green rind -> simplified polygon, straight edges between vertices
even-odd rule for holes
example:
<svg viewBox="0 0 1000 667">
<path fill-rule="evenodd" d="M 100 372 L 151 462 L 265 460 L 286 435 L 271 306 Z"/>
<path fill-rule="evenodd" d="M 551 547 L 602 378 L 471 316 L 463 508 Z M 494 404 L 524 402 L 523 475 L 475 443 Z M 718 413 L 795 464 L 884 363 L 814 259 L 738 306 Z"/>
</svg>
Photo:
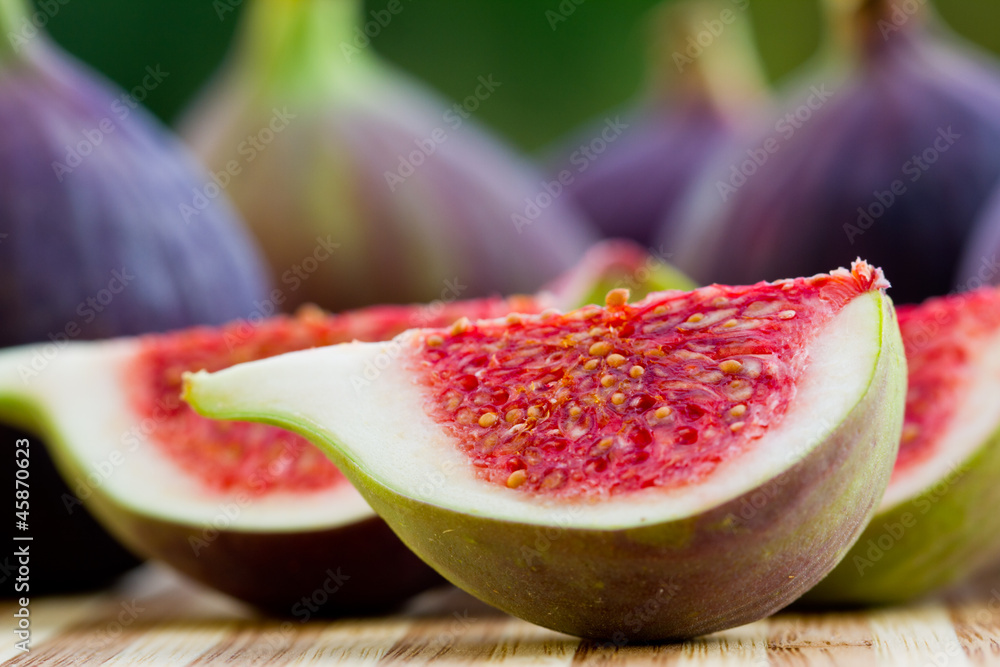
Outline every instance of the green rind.
<svg viewBox="0 0 1000 667">
<path fill-rule="evenodd" d="M 909 601 L 960 582 L 1000 561 L 1000 444 L 1000 428 L 970 456 L 943 473 L 936 484 L 891 508 L 878 512 L 845 559 L 805 597 L 806 602 L 852 604 L 883 604 Z"/>
<path fill-rule="evenodd" d="M 628 529 L 604 530 L 566 528 L 556 515 L 547 526 L 472 516 L 402 495 L 366 476 L 326 433 L 284 414 L 249 414 L 221 395 L 201 394 L 190 384 L 187 397 L 199 412 L 213 417 L 252 419 L 298 431 L 324 449 L 405 544 L 450 581 L 496 607 L 537 624 L 574 635 L 622 643 L 685 638 L 743 624 L 767 616 L 799 597 L 833 568 L 859 536 L 881 498 L 890 477 L 902 427 L 906 374 L 902 344 L 889 299 L 876 293 L 880 309 L 880 351 L 866 394 L 826 439 L 779 477 L 733 500 L 687 519 Z"/>
</svg>

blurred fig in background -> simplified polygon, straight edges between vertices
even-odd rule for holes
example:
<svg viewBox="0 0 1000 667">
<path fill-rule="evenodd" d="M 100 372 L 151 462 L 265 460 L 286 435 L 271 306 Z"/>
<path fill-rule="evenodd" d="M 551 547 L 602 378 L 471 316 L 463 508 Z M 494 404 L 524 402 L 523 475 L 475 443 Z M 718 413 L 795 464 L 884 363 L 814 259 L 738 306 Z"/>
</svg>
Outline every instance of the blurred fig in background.
<svg viewBox="0 0 1000 667">
<path fill-rule="evenodd" d="M 956 276 L 955 287 L 958 291 L 974 290 L 983 285 L 1000 285 L 1000 187 L 998 187 L 984 206 L 963 253 Z"/>
<path fill-rule="evenodd" d="M 0 347 L 36 342 L 50 343 L 21 375 L 28 386 L 69 341 L 138 334 L 194 325 L 219 323 L 250 315 L 255 303 L 268 298 L 268 280 L 255 246 L 223 196 L 208 202 L 187 222 L 181 206 L 210 179 L 175 138 L 131 98 L 61 52 L 29 22 L 27 1 L 0 0 L 0 337 Z M 30 591 L 14 589 L 14 576 L 3 577 L 3 594 L 33 594 L 94 587 L 137 562 L 98 527 L 59 479 L 39 439 L 0 427 L 4 479 L 14 480 L 14 440 L 30 437 L 30 510 L 24 535 L 32 536 Z M 31 414 L 25 414 L 17 427 L 31 428 Z M 86 495 L 89 481 L 81 481 L 79 490 Z"/>
<path fill-rule="evenodd" d="M 722 160 L 696 187 L 676 223 L 667 222 L 663 238 L 666 247 L 676 253 L 677 264 L 697 280 L 742 283 L 816 273 L 829 266 L 845 265 L 859 255 L 883 267 L 893 283 L 892 295 L 899 304 L 949 292 L 965 241 L 982 206 L 1000 177 L 1000 69 L 946 31 L 931 13 L 928 3 L 898 3 L 891 0 L 827 0 L 831 20 L 826 58 L 798 82 L 786 111 L 754 141 Z"/>
<path fill-rule="evenodd" d="M 224 71 L 184 119 L 184 134 L 241 210 L 261 242 L 277 278 L 289 294 L 286 310 L 308 301 L 335 311 L 375 303 L 428 301 L 446 296 L 466 298 L 493 293 L 530 292 L 574 263 L 597 236 L 560 194 L 557 188 L 477 125 L 473 113 L 493 95 L 503 95 L 505 83 L 487 72 L 469 79 L 469 97 L 458 103 L 442 100 L 379 60 L 362 27 L 362 3 L 357 0 L 252 0 L 247 6 L 237 45 Z M 396 6 L 401 11 L 421 11 L 406 3 Z M 383 21 L 396 15 L 386 10 Z"/>
<path fill-rule="evenodd" d="M 764 78 L 754 48 L 746 6 L 726 0 L 684 0 L 661 5 L 652 12 L 648 26 L 651 59 L 648 89 L 635 107 L 612 113 L 575 133 L 560 149 L 551 166 L 553 178 L 562 174 L 572 198 L 606 236 L 630 238 L 645 245 L 653 244 L 664 218 L 668 217 L 714 154 L 746 132 L 766 99 Z M 618 133 L 608 131 L 609 119 L 620 119 L 625 128 Z"/>
</svg>

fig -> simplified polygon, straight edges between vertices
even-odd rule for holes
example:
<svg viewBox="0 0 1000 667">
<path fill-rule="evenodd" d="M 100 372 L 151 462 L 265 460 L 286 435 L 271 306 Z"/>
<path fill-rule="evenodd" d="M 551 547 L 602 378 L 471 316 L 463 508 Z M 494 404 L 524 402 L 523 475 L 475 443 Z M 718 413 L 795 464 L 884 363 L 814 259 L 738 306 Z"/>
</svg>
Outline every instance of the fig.
<svg viewBox="0 0 1000 667">
<path fill-rule="evenodd" d="M 899 3 L 892 0 L 829 0 L 831 20 L 830 56 L 793 88 L 787 109 L 754 141 L 720 160 L 692 190 L 691 198 L 680 208 L 680 220 L 666 222 L 661 241 L 679 257 L 678 266 L 699 281 L 743 282 L 809 273 L 845 262 L 859 254 L 882 266 L 894 282 L 893 299 L 905 304 L 949 293 L 963 246 L 983 205 L 1000 178 L 1000 74 L 995 63 L 973 53 L 933 19 L 928 3 Z"/>
<path fill-rule="evenodd" d="M 978 289 L 984 285 L 1000 285 L 1000 264 L 997 259 L 1000 249 L 1000 188 L 998 188 L 984 207 L 964 250 L 956 278 L 955 287 L 962 292 Z"/>
<path fill-rule="evenodd" d="M 552 160 L 551 174 L 566 184 L 566 191 L 603 233 L 612 237 L 626 237 L 649 246 L 655 242 L 662 220 L 671 213 L 713 155 L 730 145 L 749 129 L 747 120 L 765 97 L 763 79 L 749 33 L 748 20 L 732 2 L 685 1 L 657 7 L 650 20 L 650 80 L 643 98 L 623 112 L 625 130 L 611 133 L 606 116 L 575 133 L 557 152 L 559 157 Z M 707 48 L 698 43 L 705 34 L 712 40 Z"/>
<path fill-rule="evenodd" d="M 274 427 L 243 423 L 220 424 L 198 416 L 179 400 L 181 374 L 189 370 L 216 369 L 289 351 L 353 340 L 384 341 L 409 328 L 448 325 L 460 317 L 489 318 L 516 312 L 532 313 L 554 305 L 586 303 L 594 284 L 623 283 L 646 290 L 688 285 L 687 280 L 631 243 L 609 241 L 595 246 L 575 269 L 539 296 L 456 301 L 452 293 L 427 306 L 382 306 L 330 316 L 306 307 L 297 316 L 235 322 L 220 328 L 199 327 L 165 334 L 67 345 L 42 374 L 34 375 L 33 366 L 44 354 L 44 345 L 0 351 L 0 421 L 11 421 L 48 436 L 69 486 L 113 533 L 138 554 L 162 561 L 207 585 L 275 613 L 300 617 L 320 612 L 329 615 L 367 613 L 385 609 L 441 579 L 405 549 L 330 461 L 303 438 Z M 67 492 L 58 502 L 74 508 L 80 503 Z M 381 372 L 381 361 L 366 371 L 371 376 Z"/>
<path fill-rule="evenodd" d="M 40 368 L 72 341 L 130 335 L 200 324 L 217 324 L 247 315 L 269 293 L 267 272 L 249 234 L 223 196 L 207 203 L 197 220 L 186 224 L 178 206 L 209 179 L 181 143 L 131 97 L 64 53 L 33 26 L 26 1 L 9 0 L 0 9 L 0 205 L 0 347 L 44 342 Z M 32 554 L 30 594 L 99 586 L 136 562 L 81 509 L 69 514 L 60 497 L 66 492 L 41 441 L 31 442 L 31 534 L 39 548 Z M 25 434 L 0 428 L 0 445 L 8 452 Z M 13 479 L 15 458 L 4 456 L 5 479 Z"/>
<path fill-rule="evenodd" d="M 240 209 L 260 241 L 276 275 L 298 285 L 287 301 L 290 308 L 308 302 L 336 311 L 378 303 L 427 302 L 437 297 L 446 281 L 460 280 L 467 287 L 461 298 L 534 291 L 578 260 L 598 235 L 564 198 L 546 189 L 546 180 L 476 122 L 469 107 L 441 99 L 380 60 L 370 47 L 359 46 L 361 0 L 257 0 L 248 5 L 237 47 L 223 73 L 186 116 L 182 132 Z M 487 74 L 469 80 L 471 98 L 477 107 L 508 83 Z M 316 255 L 318 235 L 331 238 L 336 247 Z"/>
<path fill-rule="evenodd" d="M 605 307 L 589 306 L 563 314 L 554 311 L 405 332 L 388 343 L 335 345 L 238 365 L 219 372 L 186 374 L 183 397 L 202 415 L 282 425 L 309 438 L 328 454 L 408 547 L 453 583 L 508 613 L 561 632 L 618 643 L 684 638 L 754 621 L 782 608 L 818 582 L 843 557 L 873 512 L 890 477 L 902 422 L 906 372 L 901 341 L 881 272 L 858 260 L 850 270 L 746 287 L 711 286 L 688 292 L 654 293 L 630 305 L 626 289 L 609 291 Z M 365 378 L 364 368 L 382 363 L 379 377 Z"/>
<path fill-rule="evenodd" d="M 905 417 L 899 453 L 890 483 L 876 515 L 846 559 L 808 595 L 809 601 L 857 604 L 904 602 L 950 586 L 1000 563 L 1000 518 L 994 508 L 1000 501 L 996 480 L 1000 472 L 1000 289 L 985 288 L 928 301 L 917 306 L 899 306 L 898 317 L 909 368 Z"/>
</svg>

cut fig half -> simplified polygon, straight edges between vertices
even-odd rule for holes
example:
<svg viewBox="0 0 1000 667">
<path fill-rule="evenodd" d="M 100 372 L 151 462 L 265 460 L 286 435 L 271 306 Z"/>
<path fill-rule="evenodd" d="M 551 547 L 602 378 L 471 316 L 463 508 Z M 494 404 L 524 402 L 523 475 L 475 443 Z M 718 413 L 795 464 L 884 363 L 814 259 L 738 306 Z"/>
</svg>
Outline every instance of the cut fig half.
<svg viewBox="0 0 1000 667">
<path fill-rule="evenodd" d="M 552 306 L 579 305 L 592 298 L 595 284 L 624 284 L 644 291 L 687 286 L 690 281 L 631 242 L 609 241 L 596 245 L 579 265 L 538 296 L 456 301 L 464 287 L 459 279 L 445 286 L 441 300 L 425 306 L 379 306 L 332 316 L 307 308 L 298 315 L 105 342 L 38 345 L 0 351 L 0 422 L 19 424 L 50 438 L 59 468 L 71 488 L 109 529 L 136 553 L 162 561 L 212 587 L 276 613 L 295 616 L 359 614 L 380 611 L 441 580 L 401 544 L 330 461 L 304 439 L 281 429 L 257 424 L 223 424 L 200 417 L 179 400 L 182 373 L 201 369 L 218 370 L 234 364 L 301 349 L 355 340 L 384 341 L 410 328 L 448 325 L 461 317 L 494 318 L 513 312 L 535 313 Z M 79 500 L 68 494 L 63 498 L 67 511 L 77 511 Z M 380 366 L 367 367 L 361 379 L 378 377 Z"/>
<path fill-rule="evenodd" d="M 187 370 L 214 369 L 283 352 L 353 340 L 384 340 L 418 324 L 447 324 L 463 314 L 493 317 L 515 311 L 538 312 L 546 301 L 530 296 L 414 307 L 383 306 L 331 317 L 309 308 L 294 317 L 277 317 L 254 324 L 240 322 L 218 328 L 203 327 L 166 334 L 64 345 L 62 349 L 31 346 L 0 351 L 0 419 L 44 436 L 73 495 L 63 497 L 67 512 L 77 511 L 79 497 L 114 536 L 139 555 L 164 561 L 194 579 L 274 613 L 294 616 L 364 614 L 383 610 L 442 580 L 405 548 L 331 462 L 300 436 L 267 425 L 214 422 L 199 416 L 180 401 L 181 375 Z"/>
<path fill-rule="evenodd" d="M 909 368 L 905 419 L 899 453 L 891 480 L 876 516 L 845 560 L 807 596 L 810 601 L 856 604 L 887 603 L 907 601 L 956 584 L 1000 562 L 1000 461 L 1000 288 L 984 288 L 976 291 L 930 300 L 920 305 L 897 308 Z"/>
<path fill-rule="evenodd" d="M 324 449 L 407 546 L 449 580 L 494 606 L 534 623 L 578 636 L 622 642 L 679 639 L 747 623 L 778 610 L 805 592 L 834 567 L 862 531 L 888 484 L 901 432 L 906 370 L 899 332 L 881 272 L 858 260 L 852 270 L 746 287 L 709 286 L 695 291 L 658 293 L 630 305 L 625 290 L 610 291 L 606 306 L 472 322 L 463 319 L 448 329 L 415 329 L 385 343 L 352 343 L 283 355 L 214 372 L 185 375 L 185 398 L 204 416 L 277 424 L 300 433 Z M 380 368 L 378 377 L 366 378 L 365 368 Z"/>
</svg>

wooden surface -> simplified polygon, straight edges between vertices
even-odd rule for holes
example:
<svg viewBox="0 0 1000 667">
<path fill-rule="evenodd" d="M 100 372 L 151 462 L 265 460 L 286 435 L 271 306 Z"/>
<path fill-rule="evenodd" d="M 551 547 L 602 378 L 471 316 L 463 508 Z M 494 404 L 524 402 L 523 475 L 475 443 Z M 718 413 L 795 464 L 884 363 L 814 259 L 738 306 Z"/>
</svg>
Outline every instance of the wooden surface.
<svg viewBox="0 0 1000 667">
<path fill-rule="evenodd" d="M 17 652 L 11 632 L 6 633 L 0 651 L 2 665 L 280 665 L 438 663 L 445 665 L 492 663 L 510 665 L 746 665 L 757 667 L 772 665 L 901 665 L 949 667 L 1000 664 L 1000 581 L 973 585 L 946 601 L 864 612 L 810 614 L 786 612 L 763 621 L 682 644 L 653 646 L 603 646 L 561 635 L 503 615 L 451 588 L 423 595 L 397 616 L 374 619 L 306 622 L 263 619 L 239 605 L 149 565 L 111 591 L 95 595 L 31 600 L 32 640 L 30 653 Z M 15 607 L 6 602 L 0 612 L 9 624 Z"/>
</svg>

